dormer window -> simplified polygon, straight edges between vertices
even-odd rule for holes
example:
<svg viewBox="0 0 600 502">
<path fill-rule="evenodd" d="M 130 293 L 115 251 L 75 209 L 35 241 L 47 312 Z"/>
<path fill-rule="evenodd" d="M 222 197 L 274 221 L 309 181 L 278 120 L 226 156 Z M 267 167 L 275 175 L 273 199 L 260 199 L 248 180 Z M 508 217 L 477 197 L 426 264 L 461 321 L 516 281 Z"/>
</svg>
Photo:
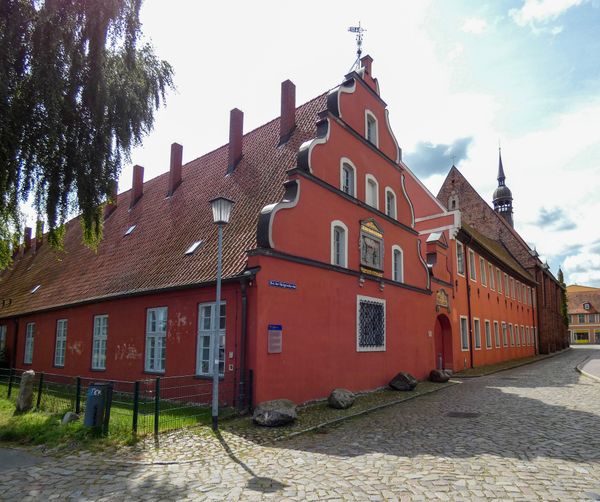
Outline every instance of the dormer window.
<svg viewBox="0 0 600 502">
<path fill-rule="evenodd" d="M 377 120 L 373 113 L 367 110 L 365 113 L 365 136 L 367 140 L 374 145 L 378 147 L 378 127 Z"/>
<path fill-rule="evenodd" d="M 185 251 L 185 255 L 191 255 L 199 248 L 203 241 L 200 240 L 195 242 Z"/>
<path fill-rule="evenodd" d="M 586 310 L 590 310 L 591 306 L 590 303 L 587 302 L 583 304 L 584 309 Z"/>
</svg>

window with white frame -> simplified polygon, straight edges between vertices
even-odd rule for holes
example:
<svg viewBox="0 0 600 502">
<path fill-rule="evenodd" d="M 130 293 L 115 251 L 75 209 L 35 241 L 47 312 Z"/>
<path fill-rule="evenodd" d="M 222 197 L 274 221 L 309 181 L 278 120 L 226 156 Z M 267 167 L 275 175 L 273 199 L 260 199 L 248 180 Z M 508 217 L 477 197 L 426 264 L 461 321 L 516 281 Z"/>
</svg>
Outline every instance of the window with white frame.
<svg viewBox="0 0 600 502">
<path fill-rule="evenodd" d="M 521 302 L 521 285 L 519 281 L 516 281 L 516 293 L 517 301 L 520 302 Z"/>
<path fill-rule="evenodd" d="M 511 295 L 512 299 L 516 299 L 515 284 L 515 282 L 513 278 L 511 276 L 510 281 L 511 291 Z"/>
<path fill-rule="evenodd" d="M 532 288 L 532 302 L 533 308 L 536 308 L 537 304 L 536 289 L 534 288 Z"/>
<path fill-rule="evenodd" d="M 499 268 L 496 268 L 497 284 L 497 290 L 500 295 L 502 292 L 502 274 Z"/>
<path fill-rule="evenodd" d="M 474 339 L 475 345 L 475 349 L 481 349 L 481 338 L 480 321 L 478 318 L 474 318 L 473 321 Z"/>
<path fill-rule="evenodd" d="M 469 250 L 469 271 L 471 280 L 476 281 L 477 277 L 476 267 L 475 256 L 473 250 Z"/>
<path fill-rule="evenodd" d="M 385 191 L 386 203 L 386 214 L 390 217 L 396 219 L 397 217 L 397 211 L 396 196 L 394 192 L 390 187 L 386 187 Z"/>
<path fill-rule="evenodd" d="M 403 250 L 397 245 L 392 246 L 393 270 L 393 280 L 397 282 L 403 282 Z"/>
<path fill-rule="evenodd" d="M 525 329 L 526 329 L 526 335 L 527 345 L 530 346 L 531 346 L 531 340 L 530 329 L 528 325 Z"/>
<path fill-rule="evenodd" d="M 507 298 L 510 298 L 510 286 L 508 274 L 504 273 L 505 287 L 504 293 Z"/>
<path fill-rule="evenodd" d="M 336 220 L 331 223 L 331 264 L 346 268 L 348 265 L 347 255 L 348 245 L 348 230 L 345 224 L 338 220 Z"/>
<path fill-rule="evenodd" d="M 521 346 L 520 340 L 519 329 L 519 325 L 517 324 L 515 324 L 514 328 L 515 332 L 515 336 L 516 346 L 519 347 Z"/>
<path fill-rule="evenodd" d="M 67 337 L 68 319 L 58 319 L 56 325 L 55 353 L 54 358 L 54 366 L 59 367 L 64 367 L 65 363 L 66 345 Z"/>
<path fill-rule="evenodd" d="M 102 370 L 106 369 L 106 350 L 108 327 L 108 315 L 98 315 L 94 317 L 93 343 L 92 348 L 92 369 L 97 370 Z"/>
<path fill-rule="evenodd" d="M 216 302 L 199 304 L 198 328 L 197 361 L 197 366 L 196 370 L 198 375 L 209 376 L 213 374 L 213 360 L 215 359 L 210 357 L 211 353 L 211 336 L 215 328 L 214 311 Z M 219 314 L 219 328 L 218 332 L 219 340 L 219 375 L 224 376 L 225 349 L 226 333 L 226 306 L 225 302 L 221 302 Z"/>
<path fill-rule="evenodd" d="M 378 125 L 377 120 L 373 113 L 367 110 L 365 113 L 365 136 L 368 141 L 378 147 Z"/>
<path fill-rule="evenodd" d="M 340 186 L 342 191 L 354 197 L 356 196 L 356 168 L 352 165 L 348 159 L 342 159 L 341 163 L 340 180 Z"/>
<path fill-rule="evenodd" d="M 457 267 L 457 273 L 464 276 L 465 272 L 465 262 L 464 247 L 462 243 L 457 241 L 456 242 Z"/>
<path fill-rule="evenodd" d="M 386 327 L 385 300 L 381 299 L 357 295 L 357 351 L 385 351 L 386 347 Z"/>
<path fill-rule="evenodd" d="M 585 314 L 578 314 L 578 323 L 581 324 L 585 323 Z"/>
<path fill-rule="evenodd" d="M 491 263 L 488 264 L 489 278 L 489 285 L 491 290 L 495 290 L 495 282 L 494 271 L 493 267 Z"/>
<path fill-rule="evenodd" d="M 499 326 L 498 321 L 494 321 L 494 332 L 495 346 L 496 348 L 500 348 L 501 344 Z"/>
<path fill-rule="evenodd" d="M 528 285 L 527 288 L 527 305 L 531 306 L 531 289 Z"/>
<path fill-rule="evenodd" d="M 502 327 L 503 345 L 504 347 L 508 347 L 508 343 L 507 326 L 505 322 L 502 322 Z"/>
<path fill-rule="evenodd" d="M 521 336 L 522 346 L 526 346 L 525 328 L 524 325 L 521 325 Z"/>
<path fill-rule="evenodd" d="M 514 337 L 513 324 L 511 323 L 509 323 L 509 332 L 510 342 L 510 346 L 513 347 L 515 346 L 515 341 Z"/>
<path fill-rule="evenodd" d="M 146 331 L 146 343 L 145 370 L 149 372 L 165 372 L 166 350 L 166 339 L 168 312 L 167 307 L 147 308 Z"/>
<path fill-rule="evenodd" d="M 485 330 L 486 348 L 491 350 L 492 346 L 491 325 L 489 320 L 485 320 L 484 324 Z"/>
<path fill-rule="evenodd" d="M 479 259 L 480 263 L 481 281 L 482 286 L 487 286 L 487 279 L 486 266 L 484 258 L 480 257 Z"/>
<path fill-rule="evenodd" d="M 460 319 L 461 346 L 461 349 L 464 351 L 469 349 L 469 343 L 468 322 L 467 317 L 461 316 Z"/>
<path fill-rule="evenodd" d="M 35 327 L 35 323 L 27 323 L 26 328 L 25 344 L 24 359 L 24 364 L 32 364 L 34 348 Z"/>
<path fill-rule="evenodd" d="M 0 325 L 0 353 L 4 351 L 6 347 L 7 326 L 5 325 Z"/>
<path fill-rule="evenodd" d="M 368 174 L 366 176 L 366 187 L 365 202 L 369 205 L 377 209 L 378 209 L 379 205 L 378 196 L 378 182 L 372 175 Z"/>
</svg>

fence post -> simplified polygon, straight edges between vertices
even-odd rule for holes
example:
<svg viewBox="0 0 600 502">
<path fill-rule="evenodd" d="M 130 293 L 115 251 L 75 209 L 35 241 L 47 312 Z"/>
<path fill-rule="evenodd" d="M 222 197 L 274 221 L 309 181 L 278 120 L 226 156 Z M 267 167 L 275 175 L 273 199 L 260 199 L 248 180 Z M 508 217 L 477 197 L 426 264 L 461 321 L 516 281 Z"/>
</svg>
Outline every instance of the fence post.
<svg viewBox="0 0 600 502">
<path fill-rule="evenodd" d="M 75 413 L 79 415 L 81 411 L 81 377 L 77 376 L 76 379 L 76 388 L 75 409 Z"/>
<path fill-rule="evenodd" d="M 104 417 L 102 427 L 102 431 L 104 436 L 108 435 L 110 416 L 112 406 L 112 402 L 113 388 L 114 384 L 112 381 L 108 386 L 106 390 L 105 401 Z"/>
<path fill-rule="evenodd" d="M 42 392 L 43 386 L 44 374 L 42 371 L 39 375 L 39 380 L 37 396 L 36 409 L 39 410 L 40 408 Z"/>
<path fill-rule="evenodd" d="M 155 383 L 155 399 L 154 422 L 154 435 L 158 437 L 159 427 L 160 401 L 160 377 L 157 377 Z"/>
<path fill-rule="evenodd" d="M 133 411 L 133 415 L 132 432 L 134 436 L 137 436 L 138 425 L 139 403 L 140 382 L 135 380 L 134 385 L 134 394 Z"/>
<path fill-rule="evenodd" d="M 9 374 L 9 378 L 7 395 L 7 399 L 9 399 L 11 396 L 13 383 L 14 375 L 14 368 L 11 368 Z"/>
</svg>

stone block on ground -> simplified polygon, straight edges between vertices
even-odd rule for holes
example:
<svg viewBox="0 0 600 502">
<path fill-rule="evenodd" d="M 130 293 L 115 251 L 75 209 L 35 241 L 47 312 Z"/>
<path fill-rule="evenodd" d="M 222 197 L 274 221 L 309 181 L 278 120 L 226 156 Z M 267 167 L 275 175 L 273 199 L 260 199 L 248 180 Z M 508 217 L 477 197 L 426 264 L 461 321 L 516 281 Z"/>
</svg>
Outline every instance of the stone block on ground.
<svg viewBox="0 0 600 502">
<path fill-rule="evenodd" d="M 355 400 L 355 395 L 350 391 L 346 389 L 340 388 L 335 388 L 331 393 L 328 398 L 328 403 L 330 407 L 337 409 L 346 409 L 352 406 Z"/>
<path fill-rule="evenodd" d="M 418 382 L 415 377 L 408 373 L 404 372 L 399 372 L 389 383 L 389 385 L 392 389 L 402 391 L 411 391 L 416 387 Z"/>
<path fill-rule="evenodd" d="M 292 401 L 285 399 L 276 399 L 278 400 L 267 401 L 259 404 L 256 407 L 253 414 L 253 422 L 260 426 L 273 427 L 284 425 L 293 422 L 297 417 L 296 405 Z"/>
<path fill-rule="evenodd" d="M 67 425 L 68 423 L 76 421 L 80 419 L 79 415 L 73 412 L 66 412 L 61 421 L 62 426 L 63 425 Z"/>
<path fill-rule="evenodd" d="M 429 380 L 432 382 L 440 383 L 444 383 L 448 381 L 450 379 L 450 375 L 443 370 L 439 370 L 435 369 L 430 372 Z"/>
<path fill-rule="evenodd" d="M 28 370 L 22 374 L 20 383 L 19 392 L 16 402 L 16 412 L 24 412 L 28 411 L 32 408 L 33 396 L 35 373 L 33 370 Z"/>
</svg>

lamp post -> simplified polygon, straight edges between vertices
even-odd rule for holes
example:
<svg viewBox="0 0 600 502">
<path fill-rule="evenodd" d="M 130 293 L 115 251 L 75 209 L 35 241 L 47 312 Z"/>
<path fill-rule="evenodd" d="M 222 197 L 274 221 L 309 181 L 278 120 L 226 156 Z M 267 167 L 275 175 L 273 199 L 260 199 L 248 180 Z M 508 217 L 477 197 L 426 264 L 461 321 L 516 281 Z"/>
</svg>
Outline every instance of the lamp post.
<svg viewBox="0 0 600 502">
<path fill-rule="evenodd" d="M 222 262 L 222 242 L 223 228 L 229 221 L 231 210 L 234 202 L 224 197 L 218 197 L 210 201 L 213 214 L 213 221 L 218 227 L 217 275 L 216 280 L 216 298 L 215 307 L 213 310 L 213 326 L 210 352 L 213 364 L 212 407 L 212 428 L 214 431 L 218 430 L 219 382 L 219 366 L 220 342 L 219 338 L 220 318 L 221 288 Z"/>
</svg>

